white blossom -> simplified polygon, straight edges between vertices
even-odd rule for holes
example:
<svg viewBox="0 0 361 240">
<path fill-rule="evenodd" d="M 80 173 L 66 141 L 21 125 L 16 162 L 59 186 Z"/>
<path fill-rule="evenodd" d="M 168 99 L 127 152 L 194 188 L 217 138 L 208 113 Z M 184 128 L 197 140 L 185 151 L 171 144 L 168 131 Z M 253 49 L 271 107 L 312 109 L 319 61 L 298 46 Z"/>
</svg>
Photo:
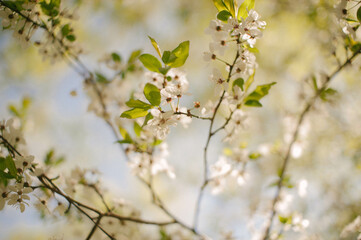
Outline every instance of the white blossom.
<svg viewBox="0 0 361 240">
<path fill-rule="evenodd" d="M 177 125 L 177 121 L 176 117 L 173 112 L 174 111 L 162 112 L 158 109 L 151 109 L 151 113 L 153 117 L 153 119 L 149 120 L 146 127 L 149 131 L 153 132 L 154 136 L 162 140 L 163 139 L 168 135 L 170 130 L 168 126 L 173 126 Z"/>
</svg>

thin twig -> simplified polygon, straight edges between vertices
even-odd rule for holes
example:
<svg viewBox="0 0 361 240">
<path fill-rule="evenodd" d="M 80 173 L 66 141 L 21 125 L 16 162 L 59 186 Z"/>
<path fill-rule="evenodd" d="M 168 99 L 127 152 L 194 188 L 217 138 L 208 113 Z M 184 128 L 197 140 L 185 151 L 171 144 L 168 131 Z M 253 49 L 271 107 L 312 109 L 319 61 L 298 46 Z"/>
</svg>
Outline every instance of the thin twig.
<svg viewBox="0 0 361 240">
<path fill-rule="evenodd" d="M 203 175 L 203 182 L 200 188 L 196 202 L 194 217 L 193 222 L 194 229 L 197 230 L 198 223 L 200 211 L 201 202 L 203 197 L 204 191 L 209 182 L 208 179 L 208 166 L 207 153 L 210 142 L 211 139 L 214 134 L 212 130 L 215 120 L 216 115 L 221 104 L 224 98 L 226 91 L 224 90 L 214 110 L 211 120 L 210 126 L 208 131 L 208 135 L 204 149 L 203 158 L 203 166 L 204 170 Z M 235 58 L 232 65 L 230 67 L 227 79 L 226 81 L 229 82 L 230 80 L 233 68 L 239 56 L 239 52 L 237 51 Z"/>
</svg>

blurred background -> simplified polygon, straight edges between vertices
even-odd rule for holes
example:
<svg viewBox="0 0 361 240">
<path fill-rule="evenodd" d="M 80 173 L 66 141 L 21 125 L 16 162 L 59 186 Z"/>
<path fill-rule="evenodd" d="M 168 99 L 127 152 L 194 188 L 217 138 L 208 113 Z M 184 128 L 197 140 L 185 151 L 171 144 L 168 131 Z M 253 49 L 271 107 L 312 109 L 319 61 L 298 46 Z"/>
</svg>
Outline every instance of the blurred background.
<svg viewBox="0 0 361 240">
<path fill-rule="evenodd" d="M 250 120 L 242 135 L 241 141 L 248 149 L 264 153 L 260 159 L 249 164 L 247 170 L 249 177 L 244 186 L 229 186 L 223 193 L 213 196 L 207 188 L 200 217 L 200 231 L 207 233 L 213 239 L 222 239 L 221 233 L 233 231 L 237 239 L 251 239 L 250 222 L 258 229 L 262 226 L 262 221 L 268 212 L 275 188 L 269 187 L 276 179 L 287 137 L 292 129 L 292 123 L 302 109 L 306 100 L 313 93 L 312 76 L 320 80 L 322 73 L 331 73 L 337 66 L 335 55 L 342 63 L 346 55 L 339 38 L 341 30 L 333 15 L 333 7 L 336 2 L 327 0 L 277 0 L 271 1 L 257 0 L 255 9 L 267 23 L 263 38 L 258 41 L 256 47 L 260 50 L 256 55 L 259 66 L 256 75 L 256 84 L 277 82 L 266 98 L 262 100 L 263 108 L 245 108 Z M 77 166 L 98 169 L 102 174 L 104 186 L 115 196 L 126 200 L 142 211 L 142 216 L 149 219 L 166 219 L 164 215 L 151 205 L 151 196 L 132 174 L 109 128 L 102 119 L 86 111 L 89 101 L 83 90 L 82 78 L 65 63 L 52 64 L 41 59 L 35 47 L 21 48 L 9 31 L 0 31 L 0 119 L 10 118 L 9 104 L 19 106 L 24 96 L 32 100 L 28 109 L 24 131 L 29 153 L 41 162 L 52 147 L 57 154 L 65 157 L 65 163 L 59 167 L 58 172 L 66 172 Z M 307 117 L 289 167 L 293 187 L 285 191 L 293 198 L 289 208 L 303 215 L 311 223 L 303 233 L 286 232 L 285 239 L 338 239 L 342 228 L 361 213 L 361 95 L 360 57 L 332 81 L 331 87 L 338 92 L 327 101 L 319 99 L 313 111 Z M 79 19 L 73 23 L 78 42 L 86 52 L 81 57 L 90 69 L 103 71 L 98 62 L 106 53 L 117 52 L 125 59 L 136 49 L 155 54 L 147 36 L 155 38 L 162 49 L 174 49 L 181 41 L 190 40 L 190 55 L 182 69 L 186 71 L 192 95 L 184 98 L 183 106 L 191 107 L 194 101 L 206 102 L 214 92 L 209 76 L 212 72 L 212 65 L 203 61 L 203 52 L 207 51 L 211 38 L 203 33 L 210 21 L 216 17 L 216 10 L 211 0 L 103 0 L 63 0 L 61 6 L 75 9 Z M 156 178 L 156 190 L 171 211 L 185 222 L 192 223 L 194 204 L 202 178 L 202 154 L 207 135 L 208 123 L 194 119 L 189 128 L 184 129 L 180 126 L 172 129 L 168 139 L 170 155 L 169 162 L 174 168 L 177 178 L 170 182 L 165 175 Z M 0 214 L 0 239 L 47 239 L 52 238 L 76 239 L 67 235 L 78 231 L 82 240 L 91 225 L 80 227 L 67 224 L 64 220 L 54 221 L 43 220 L 35 208 L 30 208 L 22 214 L 17 210 L 8 206 Z M 209 155 L 210 162 L 215 162 L 223 151 L 221 134 L 212 139 Z M 143 73 L 129 74 L 126 80 L 135 88 L 144 80 Z M 302 181 L 307 183 L 307 194 L 300 196 L 298 185 Z M 76 91 L 77 95 L 72 97 L 71 91 Z M 361 40 L 359 30 L 357 36 Z"/>
</svg>

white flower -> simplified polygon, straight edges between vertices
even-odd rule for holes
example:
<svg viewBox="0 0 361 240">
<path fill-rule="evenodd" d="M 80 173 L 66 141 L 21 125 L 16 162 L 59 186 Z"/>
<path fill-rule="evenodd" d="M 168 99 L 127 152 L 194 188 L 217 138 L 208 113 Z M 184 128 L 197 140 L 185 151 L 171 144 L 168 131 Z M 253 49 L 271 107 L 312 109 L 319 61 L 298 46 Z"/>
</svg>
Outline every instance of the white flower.
<svg viewBox="0 0 361 240">
<path fill-rule="evenodd" d="M 335 12 L 336 16 L 338 19 L 342 19 L 342 18 L 346 17 L 347 13 L 347 9 L 346 8 L 348 1 L 349 0 L 341 0 L 338 4 L 334 6 L 335 8 Z"/>
<path fill-rule="evenodd" d="M 232 141 L 235 136 L 241 131 L 239 130 L 245 126 L 245 121 L 247 118 L 247 117 L 243 111 L 239 109 L 238 109 L 234 111 L 232 116 L 228 124 L 225 128 L 226 134 L 227 134 L 225 138 L 224 137 L 224 141 L 228 142 Z"/>
<path fill-rule="evenodd" d="M 8 205 L 12 205 L 20 209 L 21 212 L 24 212 L 25 208 L 25 205 L 29 205 L 26 201 L 26 200 L 30 200 L 30 198 L 27 194 L 33 191 L 34 190 L 30 187 L 24 187 L 24 184 L 22 183 L 16 183 L 15 185 L 9 186 L 9 190 L 13 191 L 12 192 L 9 197 L 9 201 L 7 203 Z"/>
<path fill-rule="evenodd" d="M 0 210 L 2 210 L 4 208 L 5 204 L 8 199 L 9 195 L 9 191 L 1 182 L 0 185 Z"/>
<path fill-rule="evenodd" d="M 162 74 L 153 72 L 146 72 L 145 75 L 149 83 L 150 83 L 156 86 L 160 89 L 162 89 L 166 83 L 167 81 Z"/>
<path fill-rule="evenodd" d="M 225 186 L 226 182 L 226 178 L 228 174 L 230 174 L 232 169 L 230 164 L 228 160 L 225 156 L 220 156 L 218 161 L 212 165 L 210 167 L 210 183 L 212 186 L 212 194 L 217 194 L 223 190 Z"/>
<path fill-rule="evenodd" d="M 309 226 L 309 220 L 303 218 L 301 214 L 296 213 L 292 215 L 292 227 L 293 231 L 298 232 L 302 231 L 303 230 Z"/>
<path fill-rule="evenodd" d="M 32 168 L 31 167 L 31 165 L 34 160 L 34 156 L 30 156 L 32 155 L 28 156 L 24 156 L 26 157 L 20 156 L 16 156 L 14 160 L 15 164 L 17 169 L 21 169 L 23 173 L 26 169 Z"/>
<path fill-rule="evenodd" d="M 205 33 L 210 35 L 213 37 L 211 38 L 217 39 L 221 35 L 225 35 L 226 32 L 223 30 L 225 30 L 223 25 L 221 21 L 219 20 L 212 20 L 210 23 L 209 27 L 205 30 Z"/>
<path fill-rule="evenodd" d="M 54 208 L 53 213 L 57 213 L 62 216 L 63 216 L 65 212 L 67 209 L 67 207 L 62 202 L 58 201 L 58 205 Z"/>
<path fill-rule="evenodd" d="M 225 103 L 229 106 L 231 110 L 235 110 L 237 106 L 241 101 L 243 99 L 244 93 L 240 87 L 236 86 L 234 86 L 232 91 L 228 92 L 226 92 L 225 97 Z"/>
<path fill-rule="evenodd" d="M 221 55 L 224 55 L 225 50 L 227 49 L 228 45 L 227 38 L 228 40 L 228 34 L 219 34 L 214 37 L 214 42 L 211 42 L 209 46 L 210 50 L 214 52 L 214 51 L 218 51 Z"/>
<path fill-rule="evenodd" d="M 215 53 L 214 54 L 214 49 L 210 49 L 210 51 L 209 52 L 205 52 L 203 53 L 203 57 L 204 61 L 208 61 L 206 62 L 212 61 L 217 59 L 217 57 Z"/>
<path fill-rule="evenodd" d="M 175 117 L 172 111 L 164 112 L 162 112 L 158 109 L 153 109 L 150 111 L 153 117 L 153 119 L 149 120 L 146 127 L 148 130 L 152 131 L 154 135 L 158 138 L 162 140 L 163 139 L 168 135 L 169 131 L 170 131 L 169 126 L 174 126 L 177 124 L 176 115 Z"/>
<path fill-rule="evenodd" d="M 214 103 L 210 100 L 209 99 L 203 108 L 202 108 L 201 112 L 202 116 L 206 117 L 208 116 L 212 116 L 214 112 L 215 107 L 215 103 Z"/>
<path fill-rule="evenodd" d="M 214 68 L 211 77 L 212 83 L 213 81 L 216 85 L 215 88 L 215 92 L 216 96 L 222 95 L 221 94 L 222 92 L 228 89 L 228 84 L 226 80 L 223 76 L 221 72 L 216 68 Z"/>
<path fill-rule="evenodd" d="M 225 25 L 225 29 L 229 30 L 230 31 L 234 31 L 230 34 L 233 35 L 239 35 L 240 33 L 240 24 L 236 18 L 231 18 L 227 21 L 229 22 Z"/>
<path fill-rule="evenodd" d="M 150 175 L 154 176 L 158 174 L 163 172 L 167 173 L 170 178 L 176 178 L 172 168 L 168 164 L 166 157 L 169 155 L 167 143 L 162 143 L 157 149 L 157 151 L 151 155 L 147 152 L 137 153 L 131 157 L 131 162 L 130 160 L 129 165 L 132 170 L 133 174 L 137 175 L 144 178 Z"/>
</svg>

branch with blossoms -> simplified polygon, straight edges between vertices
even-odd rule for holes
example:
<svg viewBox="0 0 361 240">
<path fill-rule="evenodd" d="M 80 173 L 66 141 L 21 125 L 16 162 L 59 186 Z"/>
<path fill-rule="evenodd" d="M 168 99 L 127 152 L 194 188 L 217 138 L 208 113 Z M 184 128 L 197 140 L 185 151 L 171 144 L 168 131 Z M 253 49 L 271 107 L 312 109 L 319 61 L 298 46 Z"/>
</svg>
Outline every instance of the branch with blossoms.
<svg viewBox="0 0 361 240">
<path fill-rule="evenodd" d="M 14 147 L 16 142 L 20 142 L 12 139 L 11 137 L 8 141 L 4 136 L 15 136 L 15 139 L 20 139 L 21 137 L 18 131 L 12 127 L 12 121 L 8 121 L 1 125 L 0 145 L 2 145 L 7 149 L 10 154 L 5 158 L 0 158 L 1 162 L 1 174 L 6 176 L 6 185 L 1 185 L 1 206 L 1 210 L 6 203 L 18 207 L 23 212 L 26 206 L 30 206 L 27 201 L 31 198 L 27 195 L 38 189 L 45 189 L 50 190 L 54 197 L 58 195 L 62 197 L 67 201 L 69 206 L 67 212 L 72 205 L 80 212 L 86 216 L 94 225 L 94 226 L 86 239 L 90 239 L 94 233 L 96 228 L 98 228 L 111 239 L 116 239 L 102 227 L 100 223 L 102 218 L 111 218 L 116 219 L 122 222 L 131 222 L 139 224 L 162 226 L 170 225 L 178 223 L 174 220 L 165 222 L 150 221 L 131 216 L 122 216 L 113 212 L 116 209 L 111 209 L 105 201 L 103 195 L 95 184 L 82 183 L 85 185 L 93 189 L 102 200 L 103 203 L 106 208 L 106 212 L 102 212 L 102 211 L 76 200 L 67 194 L 54 183 L 54 179 L 49 178 L 44 172 L 42 168 L 38 167 L 38 164 L 34 163 L 34 156 L 24 156 Z M 39 199 L 41 205 L 43 205 L 46 209 L 47 201 Z M 39 181 L 40 185 L 32 185 L 32 182 L 36 179 Z M 61 209 L 65 212 L 65 208 Z M 97 216 L 92 216 L 94 214 Z"/>
<path fill-rule="evenodd" d="M 330 83 L 333 78 L 341 71 L 349 65 L 351 65 L 353 60 L 361 53 L 361 49 L 359 49 L 353 53 L 351 57 L 350 57 L 333 72 L 329 75 L 324 76 L 324 80 L 321 86 L 317 89 L 315 94 L 312 98 L 308 100 L 303 110 L 300 114 L 298 118 L 297 124 L 295 129 L 291 140 L 287 148 L 285 155 L 282 160 L 282 164 L 277 185 L 276 193 L 272 201 L 271 214 L 266 227 L 263 239 L 265 240 L 269 239 L 270 232 L 272 229 L 272 224 L 277 213 L 277 207 L 276 209 L 277 204 L 280 200 L 281 192 L 284 186 L 284 181 L 286 174 L 287 168 L 291 159 L 291 151 L 294 145 L 298 138 L 301 127 L 306 117 L 312 109 L 315 104 L 322 94 L 327 90 Z"/>
<path fill-rule="evenodd" d="M 351 65 L 353 61 L 361 52 L 361 43 L 354 41 L 355 35 L 355 31 L 360 25 L 359 23 L 355 23 L 351 16 L 348 16 L 349 13 L 347 9 L 348 1 L 346 0 L 341 0 L 339 4 L 336 7 L 336 15 L 344 33 L 344 38 L 350 43 L 345 46 L 346 52 L 346 57 L 351 51 L 351 56 L 347 57 L 341 65 L 339 58 L 337 61 L 339 66 L 331 73 L 327 75 L 323 73 L 320 86 L 319 87 L 315 81 L 315 94 L 307 100 L 303 109 L 299 115 L 294 131 L 286 149 L 284 156 L 282 158 L 282 164 L 278 174 L 279 178 L 276 184 L 276 192 L 271 204 L 271 213 L 268 220 L 266 222 L 262 239 L 265 240 L 270 239 L 274 220 L 277 214 L 277 206 L 281 200 L 281 196 L 283 189 L 288 183 L 288 177 L 286 173 L 291 160 L 292 160 L 291 151 L 299 137 L 300 131 L 303 123 L 319 99 L 326 100 L 328 94 L 332 94 L 333 90 L 329 86 L 331 82 L 336 76 L 338 74 L 347 67 Z M 361 23 L 361 6 L 356 14 Z M 290 220 L 280 217 L 280 222 L 285 223 Z M 361 4 L 361 1 L 354 1 L 357 3 L 352 7 L 349 10 Z M 284 225 L 280 233 L 278 233 L 276 240 L 281 236 L 284 228 Z"/>
<path fill-rule="evenodd" d="M 23 44 L 28 43 L 37 29 L 42 29 L 45 33 L 45 41 L 33 41 L 39 48 L 39 53 L 53 61 L 60 59 L 66 60 L 84 79 L 85 90 L 91 99 L 88 109 L 103 119 L 111 129 L 126 158 L 127 162 L 133 173 L 149 190 L 153 204 L 171 220 L 163 222 L 150 221 L 139 218 L 140 213 L 133 209 L 127 215 L 115 212 L 121 207 L 115 207 L 106 198 L 98 182 L 87 178 L 87 174 L 97 175 L 96 172 L 74 169 L 65 181 L 64 187 L 58 187 L 60 178 L 50 178 L 49 170 L 39 167 L 31 156 L 24 156 L 18 150 L 25 142 L 11 120 L 0 122 L 0 144 L 4 146 L 0 158 L 1 189 L 0 211 L 6 204 L 16 206 L 22 213 L 28 205 L 30 192 L 40 189 L 44 195 L 35 198 L 39 199 L 38 207 L 43 211 L 48 211 L 47 202 L 50 198 L 58 203 L 57 211 L 62 215 L 73 207 L 92 222 L 92 228 L 85 239 L 96 238 L 98 229 L 110 239 L 116 239 L 120 229 L 108 229 L 113 223 L 102 223 L 106 220 L 118 221 L 117 228 L 127 222 L 133 223 L 136 233 L 139 223 L 158 226 L 176 225 L 188 231 L 193 239 L 206 237 L 198 230 L 201 216 L 202 199 L 208 186 L 212 186 L 212 194 L 220 193 L 232 178 L 240 186 L 246 182 L 248 174 L 246 168 L 252 161 L 260 157 L 260 154 L 250 152 L 239 144 L 242 131 L 247 124 L 247 108 L 262 107 L 261 101 L 275 84 L 275 82 L 252 86 L 257 82 L 255 75 L 258 65 L 254 54 L 256 41 L 261 37 L 266 24 L 254 9 L 255 0 L 246 0 L 239 6 L 234 0 L 212 0 L 218 11 L 216 20 L 212 20 L 206 33 L 210 34 L 213 40 L 204 56 L 205 61 L 222 63 L 222 67 L 214 68 L 210 78 L 215 91 L 213 97 L 204 105 L 198 101 L 191 107 L 183 106 L 183 100 L 189 93 L 189 83 L 185 73 L 181 68 L 188 58 L 190 42 L 185 40 L 172 50 L 162 51 L 155 39 L 148 37 L 158 55 L 142 54 L 139 50 L 132 53 L 127 62 L 123 64 L 120 55 L 112 53 L 100 61 L 113 71 L 113 76 L 107 77 L 100 73 L 90 71 L 79 58 L 81 51 L 75 45 L 76 38 L 68 20 L 74 16 L 60 9 L 60 0 L 48 1 L 23 0 L 14 2 L 0 0 L 0 15 L 4 28 L 14 30 L 14 35 Z M 173 126 L 180 125 L 186 128 L 194 118 L 210 121 L 203 153 L 203 177 L 195 204 L 192 224 L 185 223 L 172 213 L 156 192 L 153 178 L 164 172 L 171 179 L 175 179 L 175 171 L 168 163 L 167 158 L 169 154 L 166 140 Z M 344 10 L 348 1 L 342 0 L 337 8 L 343 30 L 349 43 L 345 49 L 353 54 L 332 73 L 326 76 L 320 87 L 316 86 L 316 93 L 307 103 L 300 115 L 285 155 L 282 159 L 282 166 L 276 186 L 276 194 L 272 201 L 271 214 L 266 226 L 263 238 L 268 239 L 272 230 L 272 223 L 277 213 L 277 205 L 280 201 L 282 190 L 288 181 L 286 173 L 291 157 L 291 150 L 297 140 L 302 123 L 315 104 L 318 97 L 323 97 L 332 91 L 327 87 L 334 76 L 352 62 L 360 52 L 361 44 L 352 40 L 359 23 L 352 25 Z M 126 74 L 140 69 L 137 59 L 146 67 L 145 80 L 135 92 L 124 102 L 119 93 Z M 211 140 L 218 133 L 225 133 L 223 140 L 229 146 L 228 151 L 212 164 L 208 156 Z M 93 194 L 101 203 L 103 211 L 77 199 L 76 195 L 80 186 Z M 295 215 L 293 219 L 280 217 L 282 227 L 277 234 L 278 239 L 286 230 L 286 224 L 302 225 L 302 218 Z M 55 196 L 63 198 L 67 203 L 67 208 Z M 227 62 L 225 55 L 232 55 L 233 62 Z M 223 122 L 218 126 L 217 120 L 221 118 Z M 33 185 L 32 181 L 38 181 L 40 185 Z"/>
</svg>

